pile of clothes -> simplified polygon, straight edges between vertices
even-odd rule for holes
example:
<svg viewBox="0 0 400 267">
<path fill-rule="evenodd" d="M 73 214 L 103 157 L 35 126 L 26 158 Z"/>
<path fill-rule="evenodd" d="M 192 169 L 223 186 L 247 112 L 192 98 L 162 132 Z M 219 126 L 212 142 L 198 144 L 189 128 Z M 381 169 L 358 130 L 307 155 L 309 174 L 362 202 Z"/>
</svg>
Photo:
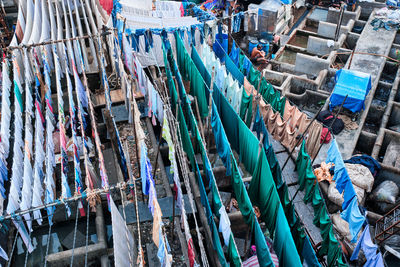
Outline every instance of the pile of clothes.
<svg viewBox="0 0 400 267">
<path fill-rule="evenodd" d="M 378 30 L 380 28 L 384 28 L 387 30 L 392 30 L 392 29 L 396 30 L 400 29 L 400 9 L 396 9 L 392 10 L 385 7 L 375 12 L 375 17 L 371 22 L 371 24 L 374 28 L 374 30 Z M 390 3 L 397 6 L 397 1 L 395 0 L 388 0 Z"/>
</svg>

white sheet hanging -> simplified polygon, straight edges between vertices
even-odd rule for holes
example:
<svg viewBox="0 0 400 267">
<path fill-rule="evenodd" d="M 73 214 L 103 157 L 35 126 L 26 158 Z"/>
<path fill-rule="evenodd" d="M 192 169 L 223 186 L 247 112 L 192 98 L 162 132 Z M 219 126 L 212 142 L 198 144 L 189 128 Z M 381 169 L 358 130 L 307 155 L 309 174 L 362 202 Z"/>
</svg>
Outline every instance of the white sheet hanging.
<svg viewBox="0 0 400 267">
<path fill-rule="evenodd" d="M 133 258 L 134 252 L 135 247 L 132 235 L 128 229 L 126 223 L 124 219 L 121 215 L 112 198 L 110 194 L 110 204 L 112 224 L 113 239 L 114 249 L 114 256 L 115 266 L 134 266 Z"/>
</svg>

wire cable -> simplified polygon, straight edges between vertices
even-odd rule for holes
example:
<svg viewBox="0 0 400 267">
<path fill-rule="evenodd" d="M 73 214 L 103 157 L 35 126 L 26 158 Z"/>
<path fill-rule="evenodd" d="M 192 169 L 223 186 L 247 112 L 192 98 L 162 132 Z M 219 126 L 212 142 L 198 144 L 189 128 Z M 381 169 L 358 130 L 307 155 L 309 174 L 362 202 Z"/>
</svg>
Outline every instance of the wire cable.
<svg viewBox="0 0 400 267">
<path fill-rule="evenodd" d="M 78 205 L 76 205 L 76 214 L 75 223 L 74 232 L 73 241 L 72 254 L 70 263 L 70 267 L 73 267 L 74 255 L 75 246 L 76 242 L 77 222 L 78 224 L 79 210 Z"/>
</svg>

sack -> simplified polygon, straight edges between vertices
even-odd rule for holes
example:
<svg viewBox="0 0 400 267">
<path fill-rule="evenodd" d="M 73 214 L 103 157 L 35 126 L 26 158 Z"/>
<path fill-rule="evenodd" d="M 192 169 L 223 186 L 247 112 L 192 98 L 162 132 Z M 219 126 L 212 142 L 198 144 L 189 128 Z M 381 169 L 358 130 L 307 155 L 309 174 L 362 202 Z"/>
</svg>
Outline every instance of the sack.
<svg viewBox="0 0 400 267">
<path fill-rule="evenodd" d="M 360 164 L 355 164 L 345 163 L 345 166 L 352 183 L 365 190 L 368 192 L 371 192 L 374 182 L 374 178 L 373 176 L 368 168 Z"/>
<path fill-rule="evenodd" d="M 393 181 L 387 180 L 383 182 L 377 187 L 377 188 L 373 190 L 371 197 L 373 200 L 377 201 L 381 201 L 386 203 L 393 204 L 396 202 L 396 198 L 399 193 L 399 189 L 397 185 Z"/>
<path fill-rule="evenodd" d="M 338 190 L 336 188 L 336 184 L 335 182 L 331 182 L 328 189 L 328 199 L 337 205 L 341 207 L 344 201 L 344 199 L 343 194 L 340 194 Z M 361 205 L 364 205 L 365 199 L 365 190 L 353 184 L 354 189 L 356 193 L 358 201 Z"/>
<path fill-rule="evenodd" d="M 318 114 L 317 119 L 320 122 L 326 127 L 331 127 L 333 134 L 337 135 L 338 134 L 344 129 L 344 124 L 342 120 L 341 120 L 338 116 L 334 122 L 334 114 L 329 110 L 325 110 L 323 111 L 322 111 Z M 333 121 L 333 125 L 332 123 Z"/>
</svg>

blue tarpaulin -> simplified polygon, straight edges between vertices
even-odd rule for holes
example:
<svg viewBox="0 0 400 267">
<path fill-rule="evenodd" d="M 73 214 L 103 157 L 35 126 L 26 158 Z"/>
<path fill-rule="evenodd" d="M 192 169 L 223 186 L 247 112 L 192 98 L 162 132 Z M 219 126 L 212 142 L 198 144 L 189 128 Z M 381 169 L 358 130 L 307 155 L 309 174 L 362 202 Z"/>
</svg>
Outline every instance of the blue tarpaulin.
<svg viewBox="0 0 400 267">
<path fill-rule="evenodd" d="M 368 93 L 371 88 L 371 75 L 361 72 L 344 69 L 340 69 L 342 70 L 337 71 L 335 78 L 336 84 L 330 99 L 330 109 L 332 110 L 333 107 L 341 105 L 346 95 L 348 96 L 343 106 L 353 112 L 357 112 L 364 108 L 364 102 L 366 97 Z"/>
</svg>

